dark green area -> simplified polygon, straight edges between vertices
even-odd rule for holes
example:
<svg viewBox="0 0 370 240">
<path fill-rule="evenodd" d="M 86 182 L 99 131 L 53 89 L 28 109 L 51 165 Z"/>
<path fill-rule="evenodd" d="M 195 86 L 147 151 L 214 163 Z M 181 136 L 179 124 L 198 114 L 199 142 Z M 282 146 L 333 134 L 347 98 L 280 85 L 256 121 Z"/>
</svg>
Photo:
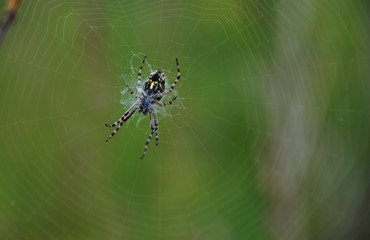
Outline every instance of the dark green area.
<svg viewBox="0 0 370 240">
<path fill-rule="evenodd" d="M 340 239 L 365 239 L 369 232 L 365 226 L 369 219 L 369 146 L 370 126 L 369 15 L 369 6 L 363 1 L 253 1 L 89 1 L 72 2 L 56 1 L 24 1 L 0 51 L 0 239 Z M 159 111 L 159 147 L 151 141 L 145 159 L 140 159 L 149 130 L 149 118 L 135 114 L 107 144 L 105 140 L 111 132 L 104 124 L 116 121 L 135 100 L 125 89 L 126 83 L 135 91 L 138 70 L 145 54 L 148 58 L 143 70 L 143 78 L 156 69 L 164 69 L 169 85 L 176 79 L 176 58 L 180 58 L 181 78 L 173 94 L 162 100 L 167 102 L 177 95 L 177 100 L 167 108 Z"/>
</svg>

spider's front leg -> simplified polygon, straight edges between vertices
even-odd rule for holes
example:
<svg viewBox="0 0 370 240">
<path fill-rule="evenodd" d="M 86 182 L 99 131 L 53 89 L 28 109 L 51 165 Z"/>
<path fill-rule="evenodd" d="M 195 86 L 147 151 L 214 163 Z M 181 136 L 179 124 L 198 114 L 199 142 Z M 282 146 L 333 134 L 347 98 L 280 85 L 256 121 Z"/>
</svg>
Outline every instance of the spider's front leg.
<svg viewBox="0 0 370 240">
<path fill-rule="evenodd" d="M 117 125 L 118 125 L 118 126 L 109 136 L 106 140 L 107 143 L 119 130 L 126 121 L 134 114 L 137 109 L 136 107 L 131 107 L 119 120 L 112 124 L 111 125 L 105 124 L 105 126 L 109 127 L 113 127 Z M 119 125 L 117 124 L 119 123 Z"/>
<path fill-rule="evenodd" d="M 105 126 L 108 127 L 114 127 L 116 126 L 127 117 L 133 108 L 135 106 L 131 106 L 129 110 L 128 110 L 115 122 L 111 124 L 110 125 L 106 123 Z"/>
<path fill-rule="evenodd" d="M 143 154 L 141 158 L 142 160 L 146 154 L 147 149 L 152 137 L 152 136 L 155 130 L 156 134 L 156 144 L 157 146 L 159 141 L 158 132 L 158 128 L 157 115 L 155 111 L 156 110 L 151 110 L 150 113 L 150 121 L 151 131 L 149 135 L 147 140 L 146 140 Z"/>
<path fill-rule="evenodd" d="M 154 109 L 153 115 L 155 128 L 156 138 L 156 146 L 158 146 L 159 142 L 158 128 L 158 124 L 157 115 Z"/>
</svg>

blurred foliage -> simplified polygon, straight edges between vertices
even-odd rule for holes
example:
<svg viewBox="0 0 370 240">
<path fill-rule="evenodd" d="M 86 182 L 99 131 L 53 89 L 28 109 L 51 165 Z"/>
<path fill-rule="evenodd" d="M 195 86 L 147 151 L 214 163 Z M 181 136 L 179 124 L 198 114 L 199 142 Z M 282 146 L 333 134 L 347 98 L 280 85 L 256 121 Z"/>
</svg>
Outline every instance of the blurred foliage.
<svg viewBox="0 0 370 240">
<path fill-rule="evenodd" d="M 24 1 L 0 51 L 0 239 L 364 239 L 368 238 L 369 206 L 369 105 L 369 5 L 359 1 L 338 0 L 324 1 L 232 1 L 87 1 Z M 165 69 L 169 85 L 176 77 L 175 57 L 179 58 L 182 77 L 175 90 L 180 99 L 159 114 L 160 145 L 150 143 L 146 158 L 140 159 L 149 130 L 149 119 L 135 115 L 108 144 L 104 142 L 111 130 L 103 125 L 117 120 L 133 101 L 125 90 L 126 84 L 135 87 L 138 70 L 144 54 L 148 57 L 142 76 L 156 69 Z"/>
</svg>

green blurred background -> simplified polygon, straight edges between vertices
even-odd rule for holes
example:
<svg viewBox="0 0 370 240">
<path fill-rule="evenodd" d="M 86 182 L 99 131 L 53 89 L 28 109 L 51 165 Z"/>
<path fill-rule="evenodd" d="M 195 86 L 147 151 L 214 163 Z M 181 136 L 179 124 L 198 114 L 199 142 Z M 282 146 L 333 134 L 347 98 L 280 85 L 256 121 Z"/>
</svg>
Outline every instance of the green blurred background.
<svg viewBox="0 0 370 240">
<path fill-rule="evenodd" d="M 322 1 L 305 0 L 185 1 L 30 1 L 24 1 L 0 51 L 0 239 L 366 239 L 369 235 L 370 210 L 369 163 L 370 88 L 369 51 L 369 4 L 365 1 L 336 0 Z M 140 159 L 150 129 L 148 117 L 134 115 L 107 144 L 105 140 L 112 130 L 103 125 L 116 121 L 135 100 L 125 89 L 126 84 L 135 87 L 139 66 L 145 54 L 148 58 L 142 76 L 163 68 L 171 85 L 176 76 L 175 57 L 179 58 L 182 77 L 173 94 L 163 100 L 169 100 L 177 94 L 178 100 L 168 108 L 159 110 L 159 147 L 150 142 L 146 158 Z"/>
</svg>

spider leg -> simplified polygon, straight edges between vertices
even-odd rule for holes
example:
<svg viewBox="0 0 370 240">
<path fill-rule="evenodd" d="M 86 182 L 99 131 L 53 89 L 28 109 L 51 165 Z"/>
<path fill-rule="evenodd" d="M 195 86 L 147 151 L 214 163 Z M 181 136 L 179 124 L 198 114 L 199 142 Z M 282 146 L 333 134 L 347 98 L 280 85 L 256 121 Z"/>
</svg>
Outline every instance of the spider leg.
<svg viewBox="0 0 370 240">
<path fill-rule="evenodd" d="M 153 112 L 154 120 L 155 129 L 156 137 L 156 145 L 157 147 L 159 143 L 158 128 L 158 124 L 157 115 L 155 111 Z"/>
<path fill-rule="evenodd" d="M 165 94 L 167 94 L 173 91 L 173 90 L 175 86 L 178 82 L 180 78 L 180 71 L 178 59 L 176 57 L 177 71 L 177 77 L 173 84 L 171 86 L 169 90 L 165 92 L 167 93 Z"/>
<path fill-rule="evenodd" d="M 172 100 L 166 103 L 163 103 L 163 106 L 169 105 L 173 103 L 177 98 L 177 96 L 175 96 Z"/>
<path fill-rule="evenodd" d="M 150 141 L 155 130 L 153 124 L 155 120 L 154 119 L 154 114 L 155 114 L 154 112 L 150 112 L 150 117 L 151 127 L 151 131 L 149 135 L 147 140 L 146 140 L 143 154 L 141 158 L 142 160 L 146 154 L 147 148 Z M 157 130 L 157 127 L 156 128 Z"/>
<path fill-rule="evenodd" d="M 164 106 L 172 104 L 177 98 L 177 96 L 175 96 L 172 100 L 166 103 L 163 103 L 157 100 L 153 101 L 153 103 L 158 105 L 162 107 L 164 107 Z"/>
<path fill-rule="evenodd" d="M 136 98 L 138 98 L 138 97 L 131 89 L 128 85 L 125 86 L 129 89 L 128 90 L 130 93 L 131 94 Z"/>
<path fill-rule="evenodd" d="M 119 126 L 112 132 L 106 140 L 107 143 L 110 139 L 111 138 L 116 134 L 118 130 L 122 127 L 123 123 L 125 123 L 134 113 L 137 109 L 135 108 L 131 110 L 128 115 L 124 118 L 124 116 L 122 116 Z"/>
<path fill-rule="evenodd" d="M 142 160 L 146 154 L 147 148 L 153 134 L 154 130 L 153 127 L 145 144 L 145 146 L 144 151 L 142 156 L 141 157 Z"/>
<path fill-rule="evenodd" d="M 141 87 L 141 75 L 142 69 L 146 59 L 146 55 L 143 60 L 139 71 L 138 76 L 137 88 L 140 89 Z"/>
<path fill-rule="evenodd" d="M 123 121 L 130 112 L 134 107 L 134 106 L 135 105 L 131 106 L 129 110 L 128 110 L 115 122 L 110 125 L 106 124 L 104 125 L 107 127 L 114 127 L 118 125 L 121 121 Z"/>
</svg>

